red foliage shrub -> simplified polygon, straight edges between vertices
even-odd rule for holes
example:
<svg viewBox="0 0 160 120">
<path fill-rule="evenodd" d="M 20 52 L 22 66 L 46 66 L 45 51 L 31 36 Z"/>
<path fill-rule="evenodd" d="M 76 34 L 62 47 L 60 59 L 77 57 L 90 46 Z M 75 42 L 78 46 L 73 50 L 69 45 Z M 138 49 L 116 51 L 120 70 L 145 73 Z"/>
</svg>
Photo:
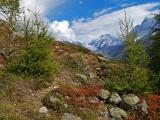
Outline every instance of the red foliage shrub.
<svg viewBox="0 0 160 120">
<path fill-rule="evenodd" d="M 59 89 L 59 93 L 60 92 L 65 95 L 70 96 L 99 96 L 100 94 L 100 90 L 103 89 L 99 86 L 94 86 L 96 87 L 83 87 L 79 88 L 71 87 L 62 87 Z"/>
<path fill-rule="evenodd" d="M 147 119 L 152 120 L 159 120 L 158 116 L 159 117 L 160 117 L 159 114 L 160 110 L 159 112 L 160 108 L 160 96 L 158 95 L 150 95 L 146 100 L 148 107 L 149 105 L 148 112 L 149 112 L 148 115 L 141 110 L 136 111 L 135 113 L 130 116 L 127 120 L 149 120 Z M 144 102 L 142 101 L 146 99 L 142 97 L 141 97 L 141 102 Z"/>
<path fill-rule="evenodd" d="M 149 111 L 155 111 L 155 112 L 159 110 L 160 110 L 160 96 L 158 95 L 150 95 L 147 100 L 147 103 L 149 107 Z"/>
<path fill-rule="evenodd" d="M 71 97 L 65 101 L 68 102 L 66 103 L 73 105 L 77 105 L 83 107 L 96 107 L 100 105 L 101 104 L 100 102 L 93 99 L 91 99 L 95 96 L 99 96 L 100 94 L 100 90 L 103 88 L 99 86 L 95 86 L 93 87 L 78 87 L 80 88 L 72 87 L 62 87 L 59 89 L 58 90 L 61 94 Z"/>
<path fill-rule="evenodd" d="M 97 101 L 94 101 L 88 97 L 72 97 L 66 101 L 68 104 L 80 106 L 86 108 L 88 108 L 97 107 L 101 105 L 101 102 Z"/>
<path fill-rule="evenodd" d="M 158 120 L 158 110 L 160 110 L 160 96 L 158 95 L 150 95 L 147 100 L 147 103 L 149 107 L 149 110 L 148 108 L 150 115 L 151 113 L 152 119 L 153 120 Z"/>
<path fill-rule="evenodd" d="M 4 56 L 0 56 L 0 63 L 2 63 L 6 61 L 8 59 Z"/>
</svg>

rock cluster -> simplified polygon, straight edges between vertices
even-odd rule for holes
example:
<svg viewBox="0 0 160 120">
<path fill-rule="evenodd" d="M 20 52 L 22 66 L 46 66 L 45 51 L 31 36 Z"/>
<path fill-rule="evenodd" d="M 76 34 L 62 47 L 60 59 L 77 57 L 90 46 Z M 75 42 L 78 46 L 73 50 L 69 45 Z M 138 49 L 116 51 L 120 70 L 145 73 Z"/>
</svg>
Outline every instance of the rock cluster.
<svg viewBox="0 0 160 120">
<path fill-rule="evenodd" d="M 133 94 L 119 95 L 119 94 L 115 92 L 111 92 L 107 90 L 103 89 L 102 89 L 99 96 L 90 97 L 93 98 L 90 100 L 94 103 L 93 104 L 98 102 L 103 103 L 103 109 L 98 110 L 97 109 L 100 120 L 108 120 L 112 119 L 119 120 L 123 120 L 128 118 L 128 116 L 127 112 L 129 111 L 129 112 L 133 111 L 137 109 L 140 109 L 146 113 L 148 108 L 147 104 L 145 101 L 141 103 L 140 102 L 140 98 L 137 96 Z M 62 95 L 56 91 L 53 91 L 47 95 L 42 101 L 44 105 L 44 106 L 48 107 L 43 107 L 38 111 L 41 113 L 47 113 L 48 109 L 46 108 L 52 108 L 50 109 L 56 110 L 63 107 L 63 108 L 67 108 L 69 105 L 70 104 L 66 103 L 66 100 L 69 99 L 69 96 Z M 75 115 L 72 113 L 64 113 L 62 117 L 62 120 L 81 120 L 83 119 L 79 116 Z M 84 99 L 85 101 L 85 96 Z"/>
</svg>

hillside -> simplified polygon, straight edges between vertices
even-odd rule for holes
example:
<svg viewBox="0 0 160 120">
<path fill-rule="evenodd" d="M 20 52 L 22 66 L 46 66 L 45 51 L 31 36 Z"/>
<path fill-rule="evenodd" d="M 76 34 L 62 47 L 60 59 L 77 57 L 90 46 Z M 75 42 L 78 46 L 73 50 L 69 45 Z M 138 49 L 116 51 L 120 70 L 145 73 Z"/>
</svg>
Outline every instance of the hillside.
<svg viewBox="0 0 160 120">
<path fill-rule="evenodd" d="M 38 63 L 42 61 L 41 57 L 47 59 L 46 55 L 42 54 L 46 48 L 41 50 L 45 44 L 41 44 L 40 48 L 33 44 L 33 54 L 29 53 L 29 61 L 26 56 L 18 63 L 22 66 L 16 66 L 16 71 L 12 71 L 8 70 L 8 63 L 14 63 L 12 68 L 15 64 L 22 56 L 26 52 L 24 47 L 26 43 L 24 43 L 24 38 L 17 33 L 14 34 L 14 43 L 12 47 L 23 51 L 15 51 L 11 49 L 7 55 L 4 51 L 10 50 L 9 41 L 8 37 L 10 30 L 6 22 L 2 22 L 0 25 L 0 33 L 1 31 L 0 40 L 1 44 L 0 49 L 1 54 L 0 57 L 0 119 L 5 120 L 111 120 L 115 119 L 120 120 L 132 120 L 138 118 L 154 120 L 154 118 L 159 119 L 160 115 L 159 114 L 159 96 L 145 90 L 148 84 L 144 81 L 131 85 L 126 80 L 128 77 L 126 73 L 127 71 L 128 65 L 119 61 L 110 60 L 100 54 L 96 54 L 85 48 L 65 42 L 60 42 L 52 40 L 51 48 L 52 58 L 49 63 L 54 65 L 55 71 L 52 77 L 41 76 L 36 74 L 37 71 L 44 74 L 40 69 L 45 69 L 47 65 L 46 61 L 35 65 L 36 61 L 35 58 L 38 59 Z M 142 75 L 146 75 L 149 71 L 146 69 L 139 69 Z M 27 67 L 25 68 L 23 63 L 27 58 Z M 28 66 L 35 69 L 31 69 L 28 73 Z M 26 50 L 30 51 L 30 47 Z M 37 54 L 42 55 L 37 57 Z M 11 62 L 12 59 L 16 61 Z M 36 66 L 29 66 L 31 64 Z M 27 69 L 26 71 L 22 69 Z"/>
</svg>

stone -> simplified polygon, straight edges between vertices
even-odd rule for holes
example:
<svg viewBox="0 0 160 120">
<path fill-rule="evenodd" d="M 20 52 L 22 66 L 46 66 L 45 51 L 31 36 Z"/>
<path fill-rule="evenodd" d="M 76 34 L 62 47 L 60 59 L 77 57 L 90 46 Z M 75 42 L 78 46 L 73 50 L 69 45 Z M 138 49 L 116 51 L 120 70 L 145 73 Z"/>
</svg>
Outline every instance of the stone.
<svg viewBox="0 0 160 120">
<path fill-rule="evenodd" d="M 80 117 L 69 113 L 64 113 L 61 119 L 62 120 L 82 120 Z"/>
<path fill-rule="evenodd" d="M 86 76 L 82 74 L 78 74 L 77 72 L 76 77 L 81 80 L 87 81 L 87 76 Z"/>
<path fill-rule="evenodd" d="M 103 62 L 107 62 L 108 64 L 109 60 L 108 59 L 104 57 L 98 56 L 98 59 L 102 61 Z"/>
<path fill-rule="evenodd" d="M 116 107 L 114 107 L 110 109 L 110 113 L 113 118 L 113 119 L 122 120 L 126 119 L 128 116 L 128 115 L 123 109 Z"/>
<path fill-rule="evenodd" d="M 84 72 L 87 77 L 91 78 L 91 79 L 95 77 L 95 76 L 91 67 L 90 66 L 86 66 L 84 69 Z"/>
<path fill-rule="evenodd" d="M 64 98 L 65 100 L 64 96 L 59 93 L 55 91 L 52 91 L 48 93 L 42 100 L 43 105 L 47 107 L 48 108 L 50 108 L 54 110 L 58 110 L 59 109 L 63 106 L 64 106 L 65 102 Z"/>
<path fill-rule="evenodd" d="M 100 120 L 111 120 L 109 119 L 109 115 L 108 108 L 106 107 L 102 108 L 104 109 L 99 110 L 99 114 Z"/>
<path fill-rule="evenodd" d="M 128 95 L 123 96 L 123 101 L 129 105 L 132 106 L 136 105 L 140 100 L 136 95 L 132 94 L 128 94 Z"/>
<path fill-rule="evenodd" d="M 122 100 L 122 99 L 119 95 L 118 93 L 113 92 L 110 97 L 109 100 L 111 103 L 116 104 L 120 103 Z"/>
<path fill-rule="evenodd" d="M 111 93 L 107 90 L 103 89 L 102 88 L 101 93 L 99 97 L 106 100 L 109 98 L 110 94 Z"/>
<path fill-rule="evenodd" d="M 44 114 L 48 113 L 48 111 L 47 107 L 44 106 L 40 108 L 39 111 L 41 113 L 46 113 Z"/>
<path fill-rule="evenodd" d="M 149 107 L 146 101 L 147 100 L 143 100 L 141 103 L 137 104 L 136 109 L 137 110 L 143 111 L 144 113 L 148 114 L 148 109 Z"/>
<path fill-rule="evenodd" d="M 149 105 L 148 107 L 147 103 L 145 99 L 141 104 L 142 108 L 142 111 L 146 113 L 148 113 L 148 111 Z"/>
<path fill-rule="evenodd" d="M 89 103 L 94 104 L 96 104 L 100 102 L 98 98 L 96 97 L 89 97 L 88 100 L 89 98 Z"/>
</svg>

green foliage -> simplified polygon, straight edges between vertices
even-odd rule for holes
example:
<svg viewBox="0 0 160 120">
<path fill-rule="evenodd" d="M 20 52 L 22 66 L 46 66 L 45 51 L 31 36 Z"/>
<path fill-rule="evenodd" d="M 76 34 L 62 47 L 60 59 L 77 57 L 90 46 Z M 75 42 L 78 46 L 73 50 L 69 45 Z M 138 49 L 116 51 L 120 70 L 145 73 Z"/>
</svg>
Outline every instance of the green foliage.
<svg viewBox="0 0 160 120">
<path fill-rule="evenodd" d="M 149 51 L 150 61 L 149 66 L 152 71 L 157 74 L 160 72 L 160 61 L 159 63 L 160 59 L 160 27 L 158 28 L 153 29 L 153 33 L 151 37 L 152 43 L 151 48 L 150 46 Z M 158 27 L 160 24 L 160 14 L 157 14 L 155 17 L 157 21 Z"/>
<path fill-rule="evenodd" d="M 129 92 L 133 92 L 141 94 L 144 94 L 148 89 L 148 85 L 146 80 L 148 79 L 148 71 L 144 69 L 140 68 L 136 68 L 138 69 L 130 72 L 132 73 L 129 73 L 127 70 L 127 68 L 121 68 L 117 69 L 113 71 L 112 72 L 107 78 L 105 81 L 106 83 L 106 85 L 105 85 L 107 89 L 112 90 L 118 92 L 125 92 L 123 93 Z M 132 79 L 132 80 L 129 79 L 133 78 Z M 133 77 L 130 77 L 131 76 Z"/>
<path fill-rule="evenodd" d="M 36 77 L 41 76 L 53 76 L 56 70 L 56 63 L 54 59 L 54 55 L 53 55 L 51 50 L 50 49 L 38 47 L 38 45 L 30 48 L 17 51 L 16 55 L 12 57 L 11 57 L 7 63 L 7 68 L 10 72 L 18 74 L 31 75 Z M 40 44 L 44 44 L 42 43 L 37 43 Z"/>
<path fill-rule="evenodd" d="M 127 67 L 124 69 L 120 69 L 115 72 L 111 77 L 110 80 L 106 80 L 107 83 L 106 83 L 108 87 L 113 89 L 117 91 L 122 91 L 127 92 L 131 91 L 133 92 L 142 93 L 146 92 L 147 84 L 148 78 L 148 72 L 143 68 L 146 66 L 147 60 L 147 56 L 145 52 L 144 46 L 142 40 L 140 42 L 136 42 L 137 36 L 135 32 L 134 34 L 133 27 L 133 21 L 130 20 L 132 19 L 127 19 L 126 12 L 125 15 L 125 19 L 120 21 L 120 25 L 121 33 L 123 39 L 126 46 L 126 61 Z"/>
<path fill-rule="evenodd" d="M 21 74 L 28 76 L 41 77 L 39 76 L 46 77 L 51 77 L 55 74 L 56 68 L 56 62 L 52 49 L 52 41 L 53 39 L 48 32 L 48 29 L 46 25 L 40 20 L 37 19 L 39 18 L 37 13 L 35 13 L 32 19 L 31 25 L 27 25 L 31 22 L 30 21 L 29 19 L 23 19 L 27 21 L 24 22 L 24 31 L 23 29 L 25 40 L 25 44 L 23 48 L 18 50 L 8 61 L 6 65 L 7 69 L 12 73 Z"/>
<path fill-rule="evenodd" d="M 149 82 L 150 88 L 154 93 L 158 93 L 159 95 L 160 91 L 160 83 L 159 85 L 160 81 L 160 73 L 158 74 L 156 74 L 152 72 L 151 71 L 150 76 Z"/>
<path fill-rule="evenodd" d="M 152 39 L 152 44 L 149 48 L 148 51 L 150 59 L 149 64 L 149 68 L 151 71 L 150 79 L 151 87 L 154 93 L 160 93 L 160 83 L 159 85 L 160 81 L 160 27 L 156 27 L 158 28 L 153 28 L 153 32 L 151 36 L 150 37 L 151 41 Z M 160 26 L 160 13 L 155 15 L 155 19 L 157 20 L 157 26 Z"/>
</svg>

